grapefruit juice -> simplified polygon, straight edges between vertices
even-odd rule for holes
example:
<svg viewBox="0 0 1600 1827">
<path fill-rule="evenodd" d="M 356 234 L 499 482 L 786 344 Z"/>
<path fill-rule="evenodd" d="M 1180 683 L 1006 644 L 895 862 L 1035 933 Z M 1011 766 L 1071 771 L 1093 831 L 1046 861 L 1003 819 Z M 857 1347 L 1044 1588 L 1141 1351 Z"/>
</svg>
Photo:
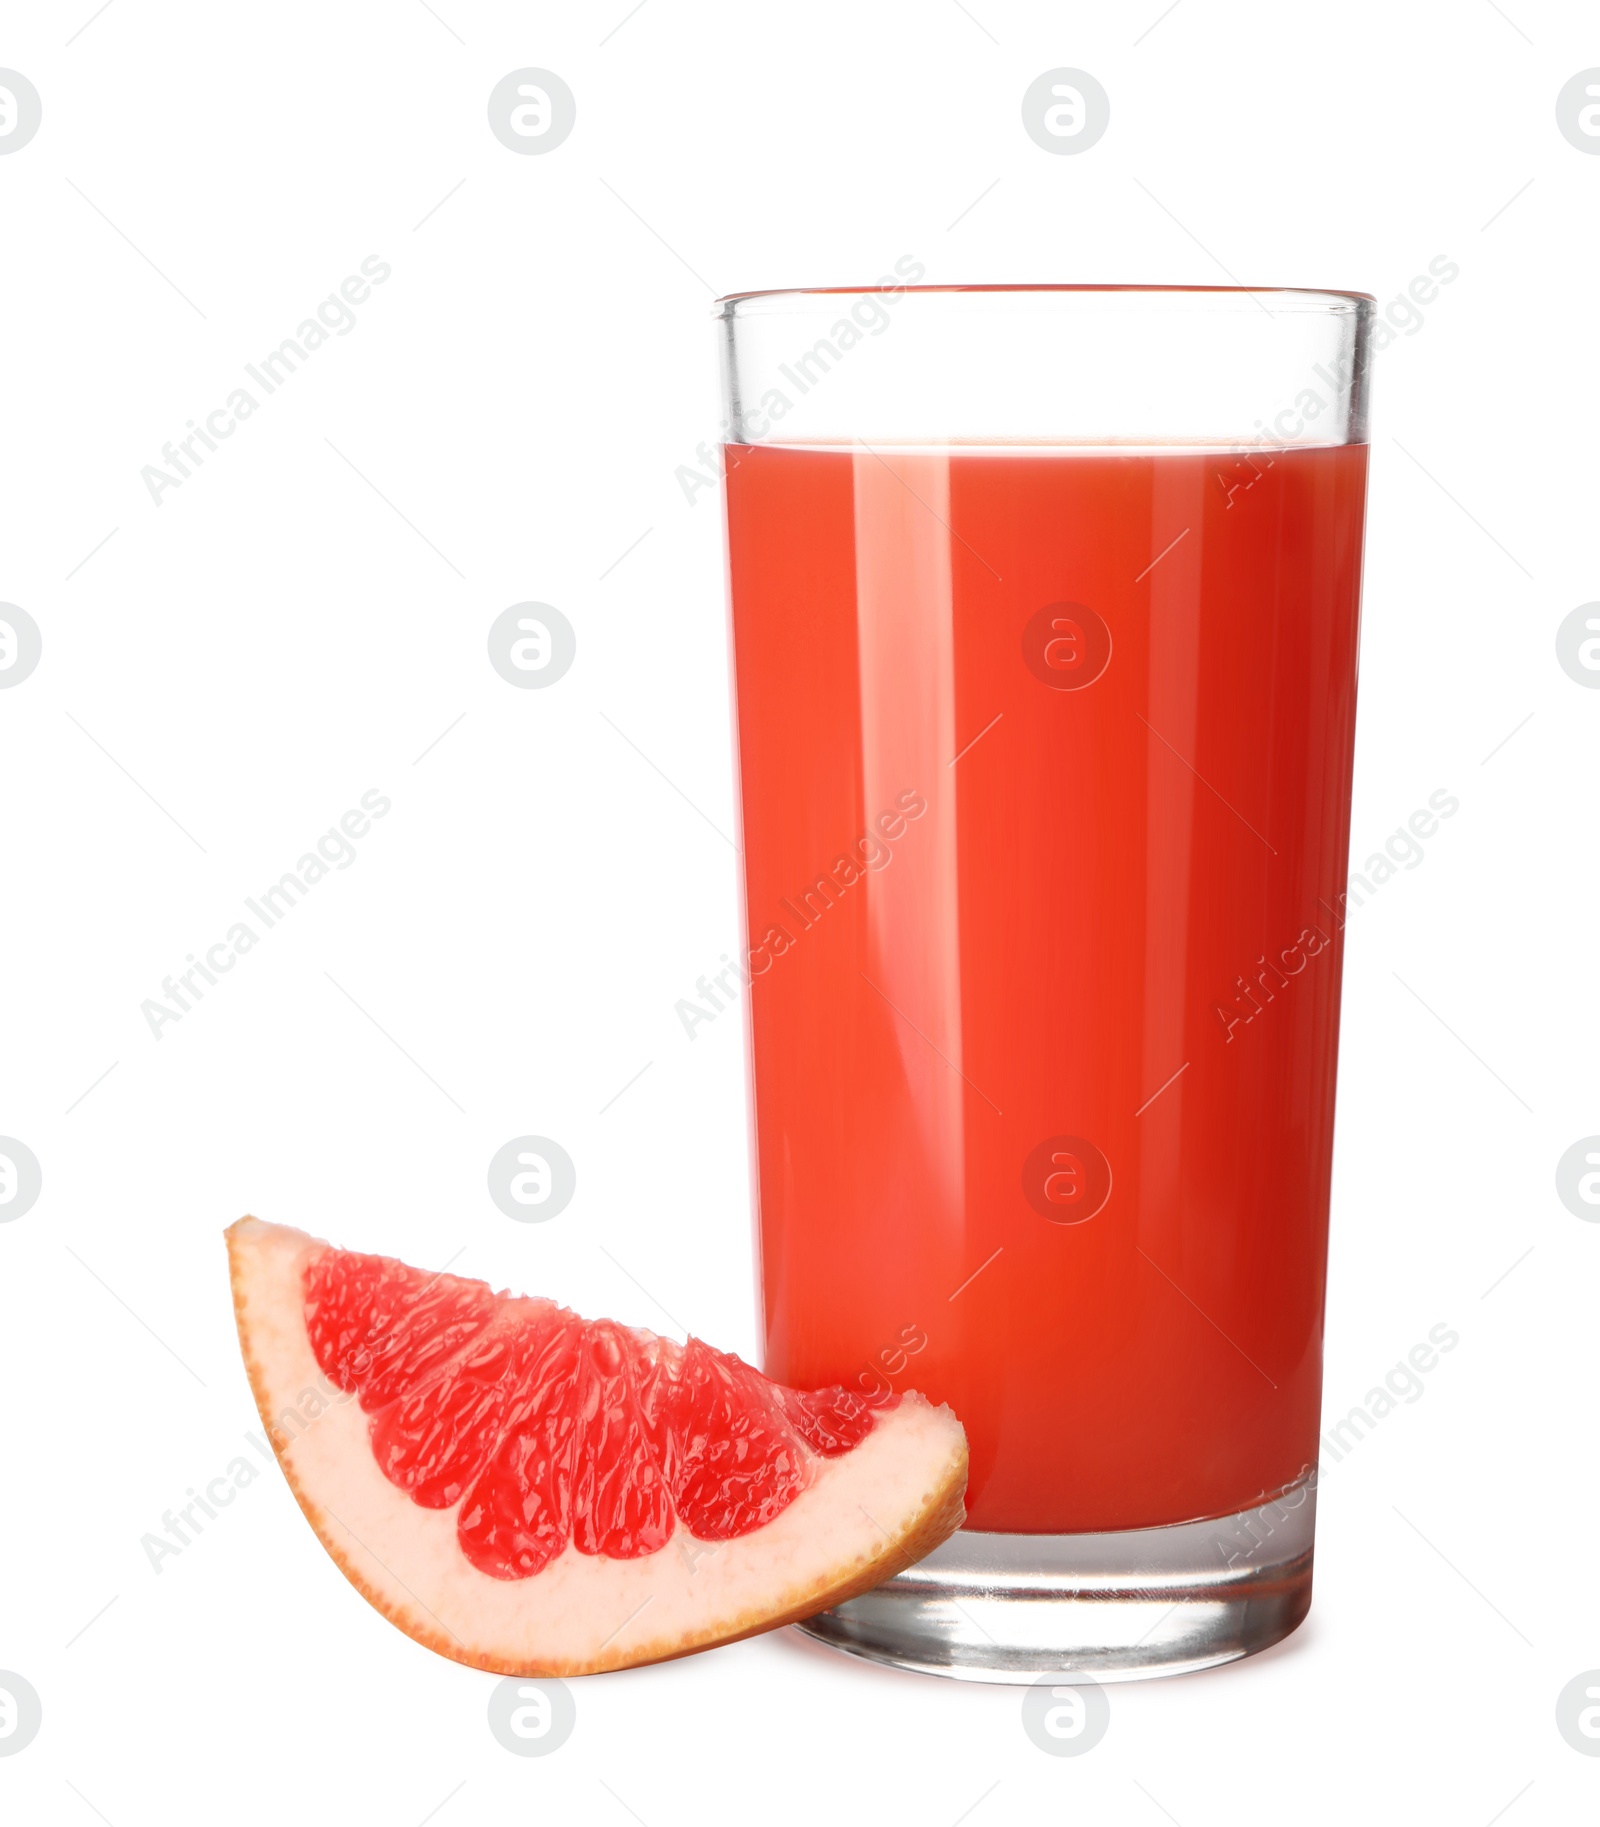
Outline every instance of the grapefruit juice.
<svg viewBox="0 0 1600 1827">
<path fill-rule="evenodd" d="M 1123 1530 L 1230 1514 L 1288 1487 L 1315 1466 L 1366 464 L 1365 443 L 1233 452 L 1191 445 L 869 444 L 729 444 L 727 507 L 742 834 L 753 1140 L 766 1372 L 789 1385 L 921 1391 L 952 1406 L 971 1440 L 968 1529 L 1036 1534 Z"/>
</svg>

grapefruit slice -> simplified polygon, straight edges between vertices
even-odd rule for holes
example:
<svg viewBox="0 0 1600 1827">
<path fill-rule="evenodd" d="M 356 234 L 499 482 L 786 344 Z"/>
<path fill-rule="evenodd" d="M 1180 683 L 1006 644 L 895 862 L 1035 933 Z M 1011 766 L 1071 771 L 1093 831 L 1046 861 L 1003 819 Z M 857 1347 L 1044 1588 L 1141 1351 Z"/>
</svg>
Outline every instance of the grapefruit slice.
<svg viewBox="0 0 1600 1827">
<path fill-rule="evenodd" d="M 685 1345 L 608 1321 L 587 1322 L 551 1301 L 495 1293 L 485 1284 L 340 1250 L 296 1230 L 244 1217 L 226 1233 L 241 1349 L 262 1420 L 294 1495 L 330 1556 L 370 1603 L 421 1644 L 471 1666 L 511 1675 L 576 1675 L 667 1659 L 795 1621 L 863 1592 L 930 1551 L 962 1522 L 968 1451 L 960 1423 L 913 1392 L 873 1405 L 843 1388 L 796 1392 L 692 1337 Z"/>
</svg>

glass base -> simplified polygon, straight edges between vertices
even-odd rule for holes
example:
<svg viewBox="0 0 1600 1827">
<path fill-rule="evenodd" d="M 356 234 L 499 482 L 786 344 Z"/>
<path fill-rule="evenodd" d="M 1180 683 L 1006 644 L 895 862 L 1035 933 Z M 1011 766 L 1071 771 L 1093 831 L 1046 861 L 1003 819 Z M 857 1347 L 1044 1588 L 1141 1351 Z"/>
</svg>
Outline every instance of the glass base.
<svg viewBox="0 0 1600 1827">
<path fill-rule="evenodd" d="M 796 1627 L 828 1646 L 895 1667 L 966 1679 L 1027 1685 L 1043 1674 L 1081 1675 L 1103 1683 L 1211 1668 L 1265 1649 L 1291 1633 L 1310 1610 L 1316 1479 L 1314 1471 L 1261 1505 L 1234 1515 L 1140 1530 L 1054 1535 L 959 1531 L 920 1562 L 865 1594 Z"/>
</svg>

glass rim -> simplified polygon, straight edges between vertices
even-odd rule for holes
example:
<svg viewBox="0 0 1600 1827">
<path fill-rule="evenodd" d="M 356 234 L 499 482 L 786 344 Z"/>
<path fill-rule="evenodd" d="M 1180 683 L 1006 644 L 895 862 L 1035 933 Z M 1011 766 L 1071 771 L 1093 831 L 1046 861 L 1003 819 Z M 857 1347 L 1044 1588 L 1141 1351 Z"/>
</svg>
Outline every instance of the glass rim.
<svg viewBox="0 0 1600 1827">
<path fill-rule="evenodd" d="M 1237 285 L 1054 283 L 900 284 L 881 282 L 873 285 L 758 289 L 722 295 L 715 302 L 715 313 L 726 320 L 752 314 L 776 315 L 783 304 L 798 309 L 808 302 L 840 297 L 863 297 L 892 293 L 896 296 L 917 296 L 1075 298 L 1090 297 L 1223 299 L 1282 300 L 1279 309 L 1333 314 L 1353 312 L 1376 306 L 1376 295 L 1363 291 L 1305 287 L 1253 287 Z"/>
</svg>

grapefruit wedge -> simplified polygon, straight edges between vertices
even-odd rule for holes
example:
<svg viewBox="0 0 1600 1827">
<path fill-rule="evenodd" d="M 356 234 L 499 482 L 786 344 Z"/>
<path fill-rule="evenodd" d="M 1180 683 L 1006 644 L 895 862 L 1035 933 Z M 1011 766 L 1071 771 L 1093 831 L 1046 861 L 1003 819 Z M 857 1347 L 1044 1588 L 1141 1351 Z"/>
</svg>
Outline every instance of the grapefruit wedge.
<svg viewBox="0 0 1600 1827">
<path fill-rule="evenodd" d="M 577 1675 L 668 1659 L 794 1621 L 861 1593 L 928 1552 L 962 1523 L 968 1449 L 960 1423 L 913 1392 L 873 1406 L 843 1388 L 796 1392 L 692 1337 L 685 1345 L 608 1321 L 587 1322 L 551 1301 L 493 1292 L 487 1285 L 334 1248 L 299 1231 L 244 1217 L 226 1233 L 242 1354 L 263 1423 L 298 1503 L 333 1560 L 374 1607 L 420 1643 L 470 1666 L 513 1675 Z"/>
</svg>

